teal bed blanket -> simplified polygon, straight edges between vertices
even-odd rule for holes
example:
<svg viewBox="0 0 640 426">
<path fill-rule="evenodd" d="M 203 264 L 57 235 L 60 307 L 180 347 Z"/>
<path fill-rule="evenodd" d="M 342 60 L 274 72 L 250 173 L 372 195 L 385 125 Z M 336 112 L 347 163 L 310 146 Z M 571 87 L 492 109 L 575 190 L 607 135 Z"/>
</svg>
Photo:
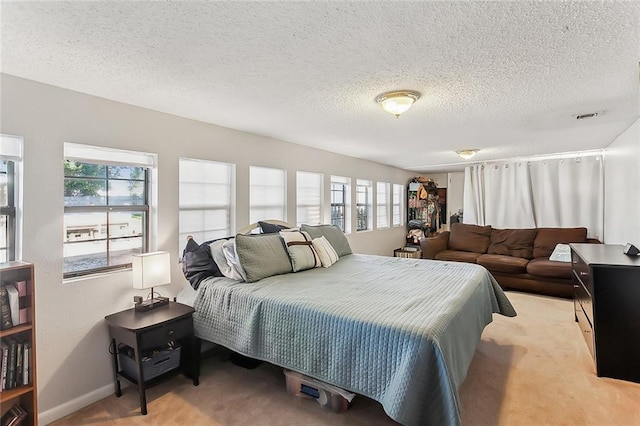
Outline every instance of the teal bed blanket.
<svg viewBox="0 0 640 426">
<path fill-rule="evenodd" d="M 481 266 L 471 264 L 353 254 L 342 257 L 334 266 L 266 278 L 254 283 L 239 282 L 225 278 L 209 278 L 202 282 L 193 301 L 195 334 L 200 338 L 217 343 L 244 355 L 272 363 L 379 401 L 388 415 L 403 425 L 460 425 L 458 388 L 463 381 L 484 327 L 491 322 L 493 312 L 515 317 L 516 312 L 491 274 Z"/>
</svg>

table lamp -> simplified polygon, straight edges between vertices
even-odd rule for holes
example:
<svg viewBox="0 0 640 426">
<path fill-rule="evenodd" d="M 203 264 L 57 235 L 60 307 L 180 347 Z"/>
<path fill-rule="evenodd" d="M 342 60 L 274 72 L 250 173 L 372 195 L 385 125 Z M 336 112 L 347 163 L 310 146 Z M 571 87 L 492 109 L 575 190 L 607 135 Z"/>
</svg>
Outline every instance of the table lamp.
<svg viewBox="0 0 640 426">
<path fill-rule="evenodd" d="M 145 301 L 141 296 L 134 296 L 135 308 L 136 311 L 148 311 L 155 308 L 169 303 L 169 299 L 154 292 L 153 287 L 170 284 L 171 280 L 170 263 L 170 252 L 159 251 L 148 253 L 132 255 L 133 288 L 138 289 L 151 289 L 149 296 Z"/>
</svg>

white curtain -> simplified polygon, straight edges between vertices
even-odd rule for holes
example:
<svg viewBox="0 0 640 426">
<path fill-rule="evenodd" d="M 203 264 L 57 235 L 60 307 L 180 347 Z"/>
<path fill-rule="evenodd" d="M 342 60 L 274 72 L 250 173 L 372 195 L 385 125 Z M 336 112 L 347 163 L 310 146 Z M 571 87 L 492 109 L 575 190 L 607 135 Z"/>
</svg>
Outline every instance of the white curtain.
<svg viewBox="0 0 640 426">
<path fill-rule="evenodd" d="M 599 155 L 571 158 L 499 163 L 469 166 L 465 170 L 464 203 L 464 223 L 483 225 L 491 225 L 497 228 L 570 227 L 587 227 L 589 237 L 602 239 L 603 231 L 603 176 L 602 157 Z"/>
</svg>

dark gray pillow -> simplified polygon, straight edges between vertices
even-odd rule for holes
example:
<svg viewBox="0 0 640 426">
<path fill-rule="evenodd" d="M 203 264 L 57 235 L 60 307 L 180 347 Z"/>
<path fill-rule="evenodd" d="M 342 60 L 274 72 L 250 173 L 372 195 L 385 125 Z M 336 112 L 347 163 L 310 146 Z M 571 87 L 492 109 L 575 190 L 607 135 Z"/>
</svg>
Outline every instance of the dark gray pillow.
<svg viewBox="0 0 640 426">
<path fill-rule="evenodd" d="M 235 241 L 237 254 L 241 265 L 246 275 L 246 282 L 254 282 L 270 276 L 288 273 L 293 271 L 290 259 L 283 240 L 279 234 L 266 234 L 248 235 L 238 234 Z"/>
<path fill-rule="evenodd" d="M 340 257 L 353 253 L 346 237 L 342 231 L 336 226 L 327 224 L 314 226 L 303 224 L 300 228 L 300 230 L 309 233 L 312 239 L 318 238 L 324 236 L 328 241 Z"/>
<path fill-rule="evenodd" d="M 278 233 L 282 230 L 285 229 L 289 229 L 289 227 L 283 225 L 273 224 L 261 221 L 258 222 L 258 223 L 262 231 L 262 233 Z"/>
</svg>

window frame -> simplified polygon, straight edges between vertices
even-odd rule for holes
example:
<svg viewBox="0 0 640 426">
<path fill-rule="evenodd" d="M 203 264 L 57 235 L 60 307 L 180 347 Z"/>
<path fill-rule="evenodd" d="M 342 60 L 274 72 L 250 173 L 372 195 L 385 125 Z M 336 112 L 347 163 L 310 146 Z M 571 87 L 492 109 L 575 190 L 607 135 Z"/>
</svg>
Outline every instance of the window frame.
<svg viewBox="0 0 640 426">
<path fill-rule="evenodd" d="M 301 171 L 296 171 L 296 218 L 297 226 L 304 224 L 300 219 L 300 209 L 308 209 L 311 207 L 318 207 L 319 214 L 318 223 L 304 223 L 312 225 L 322 224 L 324 215 L 324 174 L 315 172 Z M 318 191 L 319 200 L 319 204 L 301 204 L 300 200 L 302 199 L 301 189 L 313 189 Z M 300 186 L 301 178 L 304 175 L 317 177 L 319 180 L 319 187 L 312 188 L 307 186 L 303 187 Z"/>
<path fill-rule="evenodd" d="M 331 185 L 335 184 L 343 186 L 344 192 L 344 216 L 343 220 L 344 226 L 343 233 L 350 234 L 352 229 L 352 190 L 351 186 L 353 178 L 341 176 L 331 175 L 330 178 L 329 192 L 328 190 L 330 210 L 332 209 L 331 204 L 332 200 Z M 331 219 L 333 224 L 333 211 L 329 210 L 327 213 Z"/>
<path fill-rule="evenodd" d="M 0 216 L 6 216 L 6 246 L 0 248 L 5 250 L 6 254 L 5 261 L 11 261 L 16 260 L 17 254 L 17 247 L 16 243 L 17 237 L 17 219 L 16 196 L 16 163 L 13 159 L 0 156 L 0 161 L 6 162 L 6 172 L 0 172 L 6 175 L 7 187 L 7 205 L 0 205 Z"/>
<path fill-rule="evenodd" d="M 373 206 L 372 181 L 357 179 L 356 184 L 356 232 L 364 232 L 373 230 Z M 360 207 L 365 207 L 365 218 L 366 226 L 365 228 L 361 228 Z M 365 188 L 364 194 L 365 196 L 365 203 L 358 203 L 358 197 L 361 188 Z"/>
<path fill-rule="evenodd" d="M 144 204 L 132 205 L 109 205 L 109 190 L 106 191 L 105 199 L 105 205 L 95 206 L 64 206 L 64 215 L 76 213 L 106 213 L 106 238 L 91 241 L 106 241 L 106 248 L 107 266 L 85 269 L 76 271 L 64 272 L 65 259 L 63 254 L 63 279 L 70 279 L 83 277 L 106 272 L 129 269 L 133 266 L 131 262 L 112 265 L 108 265 L 111 254 L 110 249 L 111 241 L 131 237 L 109 237 L 110 214 L 120 212 L 143 212 L 142 229 L 142 242 L 141 253 L 149 252 L 150 242 L 150 234 L 151 192 L 150 181 L 151 167 L 145 165 L 133 164 L 122 162 L 104 162 L 91 159 L 69 158 L 65 157 L 64 161 L 74 161 L 88 164 L 105 166 L 105 177 L 69 176 L 64 173 L 64 183 L 69 179 L 78 179 L 104 181 L 108 190 L 110 181 L 135 181 L 142 182 L 144 186 L 143 193 Z M 109 167 L 139 167 L 143 169 L 144 175 L 142 179 L 120 178 L 109 177 Z M 67 244 L 73 244 L 87 242 L 86 240 L 74 241 L 66 241 L 66 235 L 63 239 L 63 247 Z M 65 234 L 67 233 L 65 224 Z"/>
<path fill-rule="evenodd" d="M 340 182 L 336 182 L 332 181 L 330 185 L 331 215 L 331 224 L 336 226 L 341 229 L 344 234 L 346 228 L 347 206 L 347 184 Z M 333 186 L 340 186 L 341 188 L 340 192 L 342 192 L 342 203 L 338 203 L 334 202 L 334 193 L 338 192 Z M 337 218 L 333 215 L 336 207 L 342 207 L 342 218 Z M 336 223 L 336 219 L 342 223 Z"/>
<path fill-rule="evenodd" d="M 391 227 L 399 227 L 403 226 L 403 222 L 404 214 L 403 209 L 404 201 L 405 185 L 393 183 L 392 186 L 392 203 L 391 216 Z M 394 210 L 398 206 L 398 222 L 395 221 L 395 217 Z M 396 197 L 396 189 L 398 189 L 397 194 L 400 196 Z"/>
<path fill-rule="evenodd" d="M 287 170 L 282 168 L 258 166 L 253 165 L 249 167 L 249 215 L 250 223 L 255 223 L 264 220 L 281 220 L 287 223 L 287 177 Z M 282 172 L 282 198 L 283 204 L 277 208 L 282 208 L 282 217 L 262 217 L 253 219 L 253 210 L 257 208 L 265 210 L 266 208 L 275 206 L 276 205 L 262 204 L 254 204 L 253 199 L 253 193 L 254 187 L 263 186 L 263 187 L 267 185 L 260 185 L 252 183 L 253 175 L 252 171 L 257 169 L 277 170 L 278 172 Z"/>
<path fill-rule="evenodd" d="M 391 228 L 390 212 L 391 200 L 390 188 L 391 189 L 390 183 L 386 182 L 378 181 L 376 184 L 376 229 L 387 229 Z M 386 212 L 384 215 L 380 215 L 380 210 L 381 206 L 385 208 Z M 381 225 L 381 217 L 384 217 L 386 220 L 386 225 Z M 381 197 L 381 187 L 384 188 L 383 197 Z M 381 198 L 383 198 L 383 202 L 381 202 Z"/>
<path fill-rule="evenodd" d="M 228 219 L 225 235 L 219 238 L 227 237 L 235 234 L 236 190 L 236 164 L 227 162 L 199 159 L 184 157 L 179 157 L 179 169 L 178 188 L 181 193 L 181 185 L 186 182 L 182 182 L 181 172 L 183 165 L 187 166 L 189 162 L 192 163 L 203 163 L 209 165 L 224 166 L 228 168 L 229 186 L 229 197 L 228 204 L 213 204 L 204 202 L 200 205 L 184 207 L 179 198 L 179 214 L 186 211 L 226 211 Z M 181 236 L 184 232 L 180 229 L 180 218 L 178 228 L 179 240 L 179 254 L 184 247 L 185 241 Z M 203 242 L 210 239 L 206 238 L 202 241 L 197 240 L 195 241 Z M 205 230 L 200 230 L 200 232 L 205 232 Z M 223 185 L 218 183 L 216 185 Z"/>
</svg>

